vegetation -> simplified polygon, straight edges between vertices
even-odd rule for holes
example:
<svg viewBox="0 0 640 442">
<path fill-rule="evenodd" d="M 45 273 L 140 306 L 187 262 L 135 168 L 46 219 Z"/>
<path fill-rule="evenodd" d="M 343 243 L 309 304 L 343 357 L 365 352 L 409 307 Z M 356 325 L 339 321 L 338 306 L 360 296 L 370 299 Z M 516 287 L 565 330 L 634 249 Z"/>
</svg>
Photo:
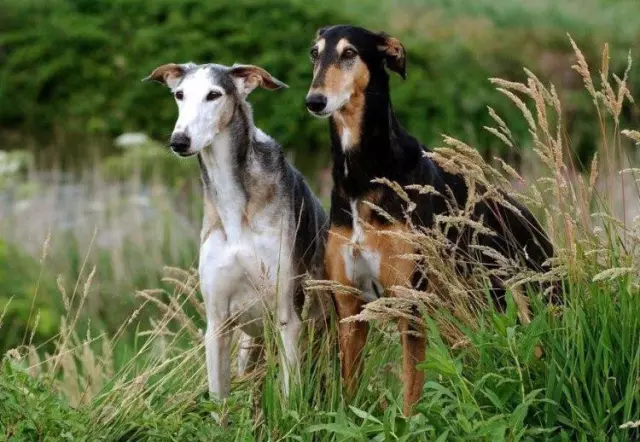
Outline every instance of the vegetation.
<svg viewBox="0 0 640 442">
<path fill-rule="evenodd" d="M 624 156 L 624 138 L 640 144 L 640 132 L 625 129 L 620 117 L 629 94 L 626 75 L 612 82 L 606 51 L 601 70 L 592 77 L 582 53 L 576 50 L 576 69 L 585 85 L 587 100 L 595 106 L 589 123 L 602 130 L 598 137 L 599 152 L 585 177 L 571 173 L 567 153 L 574 149 L 565 136 L 562 105 L 555 89 L 545 85 L 529 72 L 524 83 L 492 80 L 511 103 L 511 111 L 520 112 L 528 135 L 511 129 L 493 109 L 489 110 L 490 133 L 509 146 L 534 145 L 540 179 L 522 177 L 513 169 L 502 165 L 502 173 L 487 164 L 469 145 L 448 137 L 434 159 L 466 171 L 472 183 L 499 183 L 543 215 L 558 251 L 554 273 L 537 277 L 563 279 L 565 304 L 558 308 L 548 307 L 542 294 L 531 293 L 533 322 L 520 323 L 514 301 L 504 313 L 474 308 L 487 300 L 477 281 L 461 281 L 439 252 L 442 230 L 414 232 L 413 240 L 429 263 L 429 271 L 443 287 L 440 293 L 408 293 L 399 299 L 370 302 L 361 319 L 372 320 L 375 330 L 366 348 L 364 377 L 355 398 L 347 401 L 342 397 L 334 331 L 319 339 L 320 347 L 306 350 L 301 376 L 288 398 L 281 397 L 277 334 L 268 330 L 264 362 L 257 371 L 235 381 L 230 399 L 222 404 L 207 397 L 202 345 L 202 308 L 195 271 L 166 268 L 163 289 L 137 291 L 138 305 L 117 327 L 93 327 L 86 324 L 87 305 L 98 298 L 96 272 L 117 267 L 117 259 L 93 261 L 79 254 L 74 272 L 81 276 L 72 290 L 64 280 L 60 287 L 65 312 L 51 352 L 46 354 L 38 341 L 7 351 L 0 369 L 0 433 L 8 440 L 351 440 L 510 440 L 628 440 L 640 437 L 640 254 L 640 219 L 625 221 L 626 212 L 619 213 L 614 196 L 628 192 L 631 196 L 621 201 L 638 201 L 638 169 L 618 170 Z M 398 337 L 391 320 L 415 302 L 428 316 L 427 382 L 414 417 L 402 417 Z M 126 259 L 124 277 L 131 277 L 134 265 L 141 265 L 144 255 Z M 514 288 L 524 285 L 536 275 L 522 273 L 508 283 Z M 56 265 L 54 245 L 43 256 L 44 268 Z M 210 416 L 213 411 L 228 427 L 222 427 Z M 535 356 L 538 343 L 545 353 L 540 359 Z M 511 185 L 523 185 L 527 192 L 520 194 Z M 160 200 L 175 201 L 175 196 L 163 195 Z M 38 297 L 55 295 L 40 289 Z M 140 315 L 153 306 L 153 316 Z M 139 251 L 150 243 L 138 242 Z"/>
<path fill-rule="evenodd" d="M 307 53 L 310 40 L 319 26 L 350 21 L 385 29 L 406 41 L 409 54 L 409 77 L 402 87 L 394 87 L 394 104 L 402 122 L 426 144 L 436 145 L 442 133 L 457 134 L 471 141 L 488 159 L 497 152 L 511 153 L 481 128 L 492 122 L 485 111 L 487 104 L 500 112 L 519 140 L 526 140 L 527 126 L 514 115 L 507 100 L 493 93 L 487 77 L 524 80 L 523 64 L 555 82 L 567 100 L 565 128 L 579 160 L 577 166 L 587 165 L 596 149 L 597 129 L 586 122 L 591 102 L 575 93 L 581 80 L 570 72 L 571 54 L 566 49 L 566 32 L 571 33 L 590 58 L 600 52 L 602 41 L 610 41 L 613 60 L 625 60 L 618 54 L 634 44 L 640 28 L 625 17 L 640 13 L 637 3 L 623 1 L 554 2 L 550 0 L 531 2 L 493 1 L 463 2 L 457 1 L 417 2 L 413 0 L 313 3 L 285 0 L 270 2 L 268 7 L 258 0 L 224 0 L 206 3 L 196 0 L 123 0 L 107 1 L 67 0 L 6 0 L 0 7 L 0 100 L 13 103 L 0 109 L 0 129 L 14 145 L 22 145 L 26 134 L 39 137 L 38 147 L 57 142 L 62 157 L 91 156 L 76 139 L 111 137 L 130 131 L 143 131 L 158 139 L 165 139 L 176 115 L 164 89 L 138 82 L 160 63 L 188 60 L 229 64 L 240 61 L 262 65 L 292 87 L 273 95 L 261 91 L 252 96 L 258 124 L 283 144 L 308 175 L 328 160 L 326 125 L 307 116 L 302 103 L 311 76 Z M 632 90 L 640 84 L 640 76 L 633 74 L 629 81 Z M 622 116 L 624 122 L 633 118 L 633 108 L 626 108 Z M 623 67 L 622 63 L 610 67 L 617 73 Z"/>
</svg>

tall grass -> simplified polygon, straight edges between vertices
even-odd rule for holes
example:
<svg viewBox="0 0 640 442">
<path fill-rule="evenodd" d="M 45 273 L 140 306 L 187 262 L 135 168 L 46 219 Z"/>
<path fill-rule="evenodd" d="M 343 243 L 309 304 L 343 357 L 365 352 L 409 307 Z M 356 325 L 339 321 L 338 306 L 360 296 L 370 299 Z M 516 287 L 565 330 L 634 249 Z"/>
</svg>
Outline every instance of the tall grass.
<svg viewBox="0 0 640 442">
<path fill-rule="evenodd" d="M 86 277 L 95 268 L 92 287 L 81 310 L 82 319 L 91 318 L 93 329 L 115 331 L 137 307 L 133 294 L 139 288 L 161 285 L 162 265 L 189 267 L 196 261 L 201 215 L 201 190 L 197 174 L 192 174 L 192 179 L 172 186 L 167 185 L 166 177 L 157 175 L 166 171 L 159 163 L 170 161 L 175 171 L 174 159 L 163 149 L 148 149 L 141 147 L 140 152 L 160 150 L 158 157 L 140 159 L 130 155 L 123 157 L 128 167 L 114 180 L 113 160 L 86 168 L 79 176 L 55 168 L 47 172 L 28 170 L 24 179 L 17 175 L 15 179 L 0 188 L 0 238 L 44 264 L 32 303 L 41 308 L 47 320 L 59 324 L 59 319 L 70 300 L 57 294 L 56 287 L 62 287 L 67 291 L 77 291 L 77 279 Z M 2 306 L 10 298 L 13 287 L 7 286 L 0 298 Z M 48 331 L 38 330 L 39 338 L 49 338 Z M 143 167 L 153 167 L 157 173 L 147 172 Z M 42 244 L 46 244 L 46 254 L 42 254 Z M 16 308 L 9 303 L 9 310 Z M 7 265 L 12 268 L 11 259 Z"/>
<path fill-rule="evenodd" d="M 496 125 L 487 129 L 512 149 L 533 143 L 540 177 L 529 181 L 505 164 L 487 165 L 471 147 L 448 136 L 432 158 L 448 169 L 465 170 L 473 199 L 485 197 L 480 189 L 491 192 L 497 183 L 542 214 L 557 250 L 552 273 L 540 276 L 522 270 L 507 282 L 515 295 L 509 297 L 507 311 L 500 314 L 487 305 L 482 273 L 463 281 L 440 252 L 446 244 L 442 231 L 454 223 L 468 222 L 468 213 L 452 213 L 431 231 L 419 230 L 398 240 L 412 241 L 429 264 L 424 271 L 438 283 L 429 293 L 396 288 L 397 297 L 369 303 L 359 320 L 372 321 L 374 330 L 365 350 L 365 368 L 357 395 L 349 403 L 342 397 L 334 328 L 305 349 L 300 378 L 286 399 L 281 392 L 277 333 L 267 332 L 264 361 L 253 373 L 234 380 L 231 398 L 221 403 L 207 397 L 202 344 L 202 308 L 195 271 L 167 268 L 164 280 L 167 288 L 137 292 L 142 305 L 156 305 L 158 314 L 147 321 L 139 321 L 137 309 L 113 335 L 78 334 L 78 309 L 91 295 L 94 271 L 88 270 L 73 292 L 64 293 L 66 312 L 53 354 L 43 354 L 35 343 L 12 350 L 5 356 L 0 377 L 0 433 L 16 440 L 73 437 L 89 440 L 440 440 L 612 440 L 623 441 L 640 435 L 640 218 L 623 220 L 610 203 L 624 188 L 624 202 L 638 204 L 638 169 L 617 170 L 628 139 L 640 144 L 640 133 L 617 125 L 622 102 L 632 98 L 625 84 L 626 73 L 618 77 L 609 72 L 606 51 L 600 71 L 592 71 L 576 46 L 576 68 L 594 105 L 594 123 L 602 129 L 601 150 L 587 177 L 573 175 L 566 153 L 572 148 L 563 131 L 562 104 L 553 86 L 544 84 L 529 70 L 523 83 L 494 79 L 493 84 L 512 102 L 529 126 L 531 140 L 515 140 L 499 115 L 489 109 Z M 413 417 L 402 416 L 398 334 L 391 320 L 415 304 L 427 313 L 428 355 L 422 366 L 428 379 Z M 541 293 L 530 293 L 531 322 L 520 321 L 515 292 L 534 280 L 563 280 L 564 305 L 552 307 Z M 135 347 L 115 362 L 114 356 L 127 329 L 135 334 Z M 224 418 L 228 427 L 222 428 L 210 417 L 211 411 Z M 512 275 L 515 264 L 503 258 L 503 270 Z M 521 194 L 510 185 L 515 182 L 525 186 Z M 542 358 L 535 357 L 538 344 L 544 351 Z M 405 190 L 389 182 L 401 195 Z"/>
</svg>

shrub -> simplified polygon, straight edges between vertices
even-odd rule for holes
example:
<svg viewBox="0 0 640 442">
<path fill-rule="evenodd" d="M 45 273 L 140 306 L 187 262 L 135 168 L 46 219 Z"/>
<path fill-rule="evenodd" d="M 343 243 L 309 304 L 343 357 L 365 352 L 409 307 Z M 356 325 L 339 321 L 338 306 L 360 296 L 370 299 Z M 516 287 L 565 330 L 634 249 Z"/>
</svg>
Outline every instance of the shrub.
<svg viewBox="0 0 640 442">
<path fill-rule="evenodd" d="M 7 360 L 3 360 L 0 369 L 0 434 L 4 435 L 7 440 L 18 441 L 47 440 L 75 440 L 74 435 L 86 434 L 87 429 L 83 423 L 81 415 L 70 407 L 59 396 L 43 379 L 34 379 L 25 371 L 15 366 Z"/>
<path fill-rule="evenodd" d="M 113 136 L 132 130 L 146 132 L 161 140 L 167 137 L 177 112 L 165 89 L 138 82 L 160 63 L 175 61 L 216 62 L 224 64 L 239 62 L 262 65 L 292 88 L 272 94 L 262 91 L 252 94 L 257 124 L 276 138 L 291 152 L 302 171 L 310 171 L 328 159 L 326 123 L 309 117 L 302 104 L 312 75 L 306 52 L 316 29 L 322 25 L 351 21 L 365 25 L 373 23 L 376 5 L 359 9 L 349 17 L 334 11 L 344 9 L 334 1 L 328 7 L 292 0 L 275 0 L 267 5 L 257 0 L 224 0 L 205 2 L 194 0 L 116 0 L 112 1 L 64 0 L 5 0 L 0 7 L 0 99 L 13 105 L 0 108 L 0 129 L 50 137 L 61 132 L 85 136 Z M 548 64 L 564 79 L 570 72 L 571 57 L 557 45 L 565 42 L 565 29 L 550 22 L 543 32 L 497 29 L 479 19 L 437 21 L 437 10 L 420 10 L 413 19 L 421 30 L 400 31 L 398 36 L 408 43 L 409 75 L 406 83 L 394 78 L 393 99 L 400 120 L 427 145 L 439 142 L 441 132 L 468 138 L 488 156 L 503 149 L 482 127 L 490 123 L 486 111 L 487 104 L 506 117 L 517 138 L 525 138 L 527 127 L 513 115 L 507 100 L 492 93 L 486 77 L 497 76 L 514 80 L 525 79 L 520 65 L 539 66 Z M 567 136 L 581 144 L 578 155 L 585 162 L 596 148 L 596 128 L 587 124 L 569 124 Z M 570 120 L 578 122 L 591 103 L 577 100 L 571 107 Z M 582 32 L 577 41 L 591 40 L 590 34 Z M 579 86 L 581 81 L 574 76 L 568 87 Z M 396 9 L 409 15 L 413 9 L 406 6 Z M 581 45 L 595 50 L 595 44 Z"/>
</svg>

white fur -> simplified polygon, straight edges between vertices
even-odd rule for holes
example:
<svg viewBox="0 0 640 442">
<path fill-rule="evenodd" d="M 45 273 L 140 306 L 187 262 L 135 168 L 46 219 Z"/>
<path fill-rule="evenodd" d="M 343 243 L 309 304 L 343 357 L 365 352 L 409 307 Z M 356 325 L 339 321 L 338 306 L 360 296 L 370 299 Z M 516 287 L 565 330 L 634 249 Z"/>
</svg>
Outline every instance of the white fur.
<svg viewBox="0 0 640 442">
<path fill-rule="evenodd" d="M 218 120 L 220 116 L 220 111 L 228 98 L 222 88 L 212 82 L 209 74 L 206 69 L 199 69 L 192 75 L 187 76 L 178 86 L 172 89 L 173 93 L 183 92 L 183 100 L 175 100 L 178 106 L 179 114 L 173 133 L 186 132 L 191 139 L 191 148 L 185 155 L 193 155 L 212 143 L 217 132 Z M 221 96 L 213 101 L 207 101 L 205 97 L 212 91 L 220 92 Z"/>
<path fill-rule="evenodd" d="M 343 152 L 347 152 L 353 146 L 352 139 L 352 134 L 349 128 L 345 124 L 344 119 L 339 113 L 335 113 L 334 117 L 338 123 L 342 126 L 341 143 L 342 148 Z M 345 160 L 345 172 L 346 170 L 346 158 Z M 328 109 L 329 105 L 328 103 L 327 107 Z"/>
<path fill-rule="evenodd" d="M 272 141 L 273 139 L 267 134 L 260 129 L 256 127 L 255 130 L 255 138 L 258 142 L 267 143 Z"/>
<path fill-rule="evenodd" d="M 380 257 L 379 253 L 365 246 L 365 235 L 359 218 L 356 200 L 351 200 L 351 206 L 353 221 L 353 231 L 351 242 L 343 246 L 342 254 L 345 264 L 345 272 L 347 277 L 354 286 L 362 291 L 363 296 L 366 301 L 371 301 L 376 300 L 383 290 L 379 279 L 380 275 Z"/>
<path fill-rule="evenodd" d="M 348 103 L 351 98 L 352 92 L 351 90 L 347 90 L 339 93 L 339 94 L 327 96 L 327 104 L 325 108 L 322 112 L 322 117 L 327 117 L 341 109 Z"/>
<path fill-rule="evenodd" d="M 206 349 L 210 391 L 222 399 L 228 396 L 230 383 L 229 340 L 229 331 L 236 326 L 252 339 L 263 335 L 263 317 L 267 311 L 276 312 L 281 329 L 281 336 L 284 347 L 283 364 L 285 393 L 289 390 L 289 368 L 296 369 L 298 357 L 297 343 L 300 331 L 300 321 L 293 308 L 293 285 L 292 246 L 289 242 L 290 234 L 287 230 L 281 208 L 274 205 L 269 206 L 250 220 L 251 224 L 247 225 L 242 221 L 246 202 L 245 197 L 234 177 L 231 169 L 229 155 L 231 140 L 226 130 L 218 134 L 210 152 L 203 150 L 202 155 L 211 183 L 212 198 L 221 220 L 222 228 L 213 231 L 201 246 L 199 272 L 207 315 Z M 246 355 L 240 355 L 239 367 L 244 370 Z M 245 338 L 242 345 L 251 345 L 251 341 Z"/>
<path fill-rule="evenodd" d="M 351 132 L 348 128 L 344 127 L 341 139 L 342 146 L 344 151 L 351 147 Z"/>
</svg>

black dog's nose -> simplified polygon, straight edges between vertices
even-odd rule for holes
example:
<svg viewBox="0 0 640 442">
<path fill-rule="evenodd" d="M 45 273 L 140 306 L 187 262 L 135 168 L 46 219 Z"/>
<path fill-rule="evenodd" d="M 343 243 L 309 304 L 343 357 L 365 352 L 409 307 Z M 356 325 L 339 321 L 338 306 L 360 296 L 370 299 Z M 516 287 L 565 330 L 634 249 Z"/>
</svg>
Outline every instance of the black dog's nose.
<svg viewBox="0 0 640 442">
<path fill-rule="evenodd" d="M 314 94 L 306 97 L 306 106 L 309 111 L 316 113 L 322 112 L 325 108 L 327 104 L 327 99 L 325 95 L 319 94 Z"/>
<path fill-rule="evenodd" d="M 179 132 L 172 135 L 169 144 L 173 151 L 177 153 L 185 153 L 190 147 L 191 141 L 189 137 L 185 132 Z"/>
</svg>

